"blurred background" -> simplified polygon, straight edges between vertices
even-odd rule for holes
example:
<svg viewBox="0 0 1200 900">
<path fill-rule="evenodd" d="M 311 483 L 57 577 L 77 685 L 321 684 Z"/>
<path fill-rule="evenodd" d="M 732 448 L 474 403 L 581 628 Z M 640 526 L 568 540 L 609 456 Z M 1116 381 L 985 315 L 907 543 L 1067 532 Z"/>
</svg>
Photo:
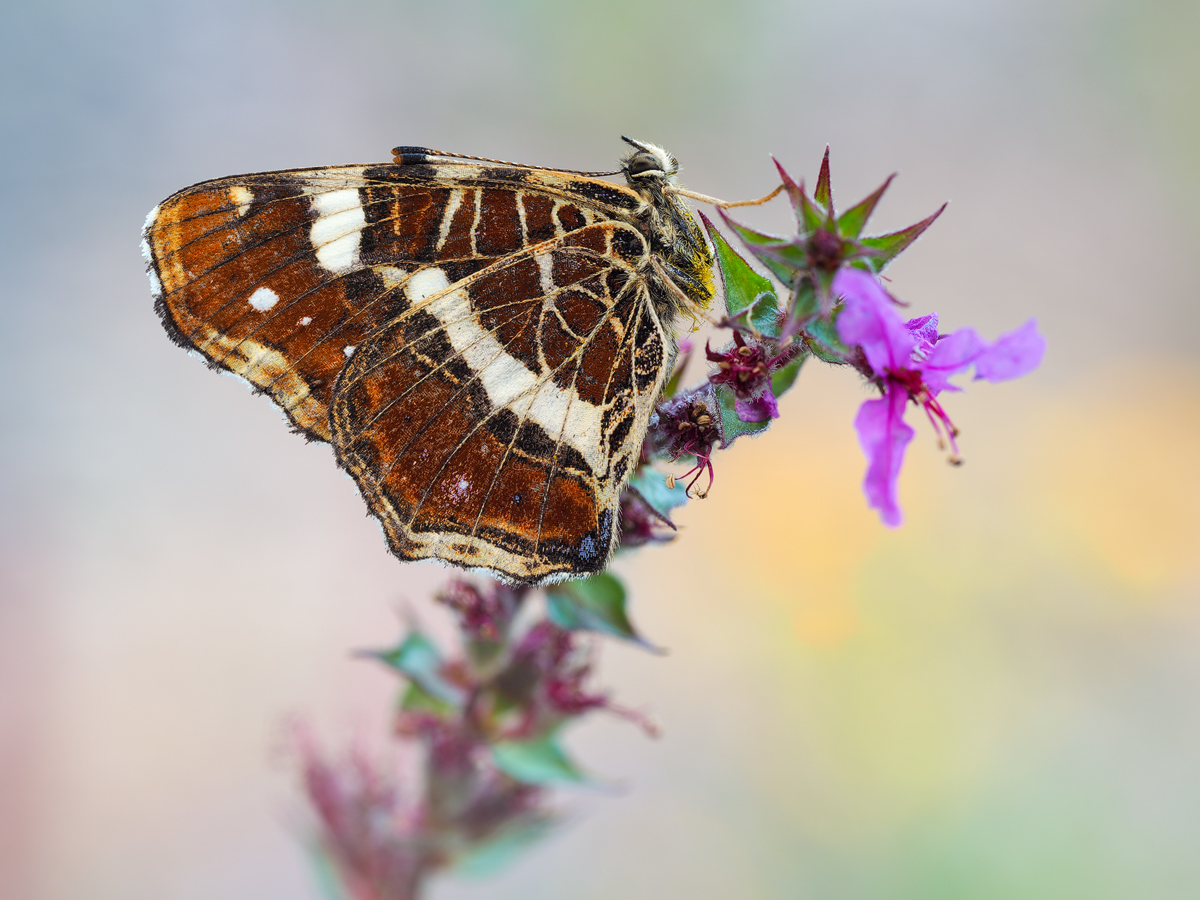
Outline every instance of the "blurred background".
<svg viewBox="0 0 1200 900">
<path fill-rule="evenodd" d="M 851 374 L 808 366 L 772 432 L 721 455 L 712 497 L 684 509 L 679 540 L 620 561 L 637 623 L 669 656 L 605 644 L 599 674 L 623 703 L 652 712 L 664 731 L 654 742 L 623 722 L 596 719 L 569 735 L 574 754 L 616 789 L 565 794 L 569 824 L 492 880 L 437 882 L 433 900 L 524 898 L 1189 898 L 1200 895 L 1200 303 L 1194 267 L 1200 230 L 1200 5 L 1192 0 L 951 0 L 503 2 L 6 2 L 0 29 L 0 385 L 0 896 L 17 900 L 316 899 L 295 772 L 280 736 L 288 716 L 304 715 L 328 744 L 381 741 L 395 682 L 348 652 L 394 640 L 404 599 L 422 617 L 445 569 L 396 563 L 327 449 L 296 439 L 268 402 L 208 370 L 167 341 L 154 315 L 137 243 L 145 212 L 181 186 L 221 175 L 286 167 L 385 160 L 400 142 L 566 168 L 611 168 L 627 133 L 671 148 L 691 188 L 731 199 L 759 196 L 775 184 L 769 153 L 812 184 L 825 144 L 831 144 L 835 198 L 845 208 L 900 170 L 873 223 L 875 232 L 908 225 L 950 199 L 948 212 L 890 271 L 894 291 L 950 329 L 971 323 L 990 338 L 1037 315 L 1050 348 L 1034 376 L 948 398 L 967 462 L 951 470 L 921 420 L 900 487 L 908 524 L 889 533 L 865 507 L 852 418 L 867 393 Z M 743 216 L 761 226 L 789 227 L 783 204 Z"/>
</svg>

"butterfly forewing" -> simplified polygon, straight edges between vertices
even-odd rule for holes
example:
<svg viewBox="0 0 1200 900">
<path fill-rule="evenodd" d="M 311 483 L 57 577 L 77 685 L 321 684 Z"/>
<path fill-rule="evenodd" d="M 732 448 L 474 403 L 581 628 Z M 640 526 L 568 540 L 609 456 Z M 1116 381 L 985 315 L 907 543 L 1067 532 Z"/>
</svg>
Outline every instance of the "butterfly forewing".
<svg viewBox="0 0 1200 900">
<path fill-rule="evenodd" d="M 618 496 L 633 467 L 674 347 L 651 302 L 644 276 L 650 247 L 633 223 L 639 195 L 606 182 L 540 169 L 447 165 L 334 167 L 232 177 L 196 185 L 167 199 L 147 220 L 146 250 L 161 316 L 172 338 L 270 395 L 307 437 L 333 442 L 340 463 L 355 478 L 397 556 L 408 559 L 435 557 L 530 582 L 599 570 L 612 552 Z"/>
<path fill-rule="evenodd" d="M 301 431 L 316 439 L 329 440 L 327 413 L 334 381 L 349 351 L 396 314 L 397 283 L 427 264 L 439 264 L 451 280 L 459 279 L 520 248 L 584 226 L 602 215 L 595 209 L 538 185 L 526 186 L 480 173 L 465 179 L 457 166 L 453 181 L 435 167 L 349 166 L 239 176 L 203 183 L 179 192 L 151 213 L 146 230 L 147 254 L 160 283 L 159 309 L 168 330 L 179 344 L 198 350 L 215 365 L 238 374 L 272 396 Z M 575 178 L 564 184 L 589 185 Z"/>
</svg>

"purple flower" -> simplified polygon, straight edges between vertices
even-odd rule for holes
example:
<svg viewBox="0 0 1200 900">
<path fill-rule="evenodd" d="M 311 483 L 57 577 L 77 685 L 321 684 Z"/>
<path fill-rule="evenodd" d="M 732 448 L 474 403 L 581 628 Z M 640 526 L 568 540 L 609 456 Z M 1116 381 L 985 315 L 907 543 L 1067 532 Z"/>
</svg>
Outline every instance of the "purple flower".
<svg viewBox="0 0 1200 900">
<path fill-rule="evenodd" d="M 705 352 L 708 360 L 717 364 L 716 370 L 709 375 L 710 384 L 728 384 L 736 395 L 735 412 L 743 422 L 760 422 L 779 417 L 776 400 L 770 388 L 770 373 L 777 363 L 759 343 L 748 344 L 736 327 L 733 332 L 734 344 L 719 352 L 713 352 L 706 342 Z"/>
<path fill-rule="evenodd" d="M 523 598 L 524 590 L 511 588 L 498 582 L 483 589 L 463 579 L 453 579 L 435 598 L 459 614 L 461 627 L 468 638 L 477 640 L 498 641 L 504 636 Z"/>
<path fill-rule="evenodd" d="M 878 510 L 884 523 L 893 528 L 901 523 L 902 515 L 897 498 L 897 481 L 905 451 L 915 432 L 902 420 L 909 399 L 923 408 L 942 446 L 949 443 L 952 464 L 961 462 L 955 438 L 959 432 L 937 399 L 939 392 L 960 390 L 948 381 L 951 376 L 974 366 L 976 380 L 1001 381 L 1022 376 L 1039 366 L 1045 351 L 1045 341 L 1032 320 L 989 345 L 970 327 L 945 335 L 938 335 L 936 314 L 903 322 L 887 294 L 873 275 L 854 268 L 842 268 L 833 281 L 833 293 L 842 297 L 844 305 L 837 320 L 837 329 L 844 344 L 861 348 L 866 370 L 884 392 L 881 398 L 864 402 L 855 419 L 855 429 L 869 464 L 863 486 L 869 505 Z"/>
<path fill-rule="evenodd" d="M 708 486 L 696 495 L 703 499 L 712 487 L 714 476 L 711 455 L 719 436 L 714 414 L 716 404 L 711 385 L 705 385 L 698 389 L 669 398 L 659 403 L 647 437 L 646 447 L 650 453 L 662 453 L 672 460 L 685 456 L 694 456 L 697 463 L 679 479 L 690 478 L 686 488 L 689 497 L 695 484 L 704 472 L 708 473 Z M 667 487 L 674 487 L 675 478 L 669 475 Z"/>
</svg>

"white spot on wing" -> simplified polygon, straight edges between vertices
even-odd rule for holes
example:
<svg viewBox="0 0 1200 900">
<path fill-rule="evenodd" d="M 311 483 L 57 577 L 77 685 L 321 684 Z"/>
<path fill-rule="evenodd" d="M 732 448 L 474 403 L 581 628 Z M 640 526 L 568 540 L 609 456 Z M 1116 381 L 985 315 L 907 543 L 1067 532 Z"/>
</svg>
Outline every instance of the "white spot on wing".
<svg viewBox="0 0 1200 900">
<path fill-rule="evenodd" d="M 392 266 L 383 265 L 374 268 L 383 281 L 387 289 L 392 289 L 404 283 L 408 279 L 408 274 L 405 270 Z"/>
<path fill-rule="evenodd" d="M 348 358 L 355 352 L 356 346 L 354 345 L 346 345 L 343 349 L 344 355 Z"/>
<path fill-rule="evenodd" d="M 313 321 L 312 317 L 304 316 L 299 321 L 299 326 L 305 326 L 309 325 Z"/>
<path fill-rule="evenodd" d="M 442 249 L 449 235 L 450 227 L 454 217 L 463 200 L 463 189 L 456 188 L 451 191 L 440 227 L 437 245 L 438 250 Z"/>
<path fill-rule="evenodd" d="M 426 309 L 441 322 L 453 348 L 478 376 L 494 407 L 509 407 L 521 417 L 529 419 L 543 427 L 552 438 L 563 440 L 581 453 L 594 472 L 603 473 L 606 464 L 601 450 L 601 409 L 581 400 L 573 390 L 560 388 L 549 379 L 539 385 L 539 378 L 523 364 L 508 353 L 493 335 L 482 328 L 464 290 L 447 291 L 449 283 L 443 271 L 435 267 L 416 273 L 410 280 L 407 290 L 414 305 L 433 297 Z"/>
<path fill-rule="evenodd" d="M 249 189 L 242 185 L 237 185 L 229 188 L 229 194 L 231 201 L 237 205 L 237 211 L 239 216 L 244 216 L 248 211 L 254 197 L 253 193 Z"/>
<path fill-rule="evenodd" d="M 365 227 L 365 214 L 361 205 L 358 188 L 347 188 L 314 194 L 312 198 L 312 210 L 317 217 L 311 228 L 310 238 L 320 265 L 331 273 L 340 274 L 359 267 L 359 250 L 361 238 L 361 229 Z"/>
<path fill-rule="evenodd" d="M 271 289 L 265 286 L 259 288 L 249 297 L 248 301 L 249 305 L 260 312 L 264 312 L 270 310 L 275 304 L 279 302 L 279 295 Z"/>
<path fill-rule="evenodd" d="M 550 253 L 543 253 L 535 256 L 535 260 L 539 266 L 540 274 L 540 286 L 543 294 L 548 296 L 554 292 L 555 286 L 552 270 L 552 257 Z"/>
</svg>

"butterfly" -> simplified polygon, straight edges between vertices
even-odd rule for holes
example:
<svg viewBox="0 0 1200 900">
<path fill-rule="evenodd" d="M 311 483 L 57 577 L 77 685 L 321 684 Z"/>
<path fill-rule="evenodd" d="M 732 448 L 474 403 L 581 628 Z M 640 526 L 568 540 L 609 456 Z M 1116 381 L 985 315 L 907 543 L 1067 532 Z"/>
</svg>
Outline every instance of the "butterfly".
<svg viewBox="0 0 1200 900">
<path fill-rule="evenodd" d="M 714 296 L 713 255 L 679 195 L 701 198 L 676 186 L 678 161 L 658 146 L 625 138 L 631 149 L 616 172 L 592 173 L 547 169 L 405 146 L 394 149 L 392 163 L 298 169 L 220 178 L 180 190 L 150 212 L 142 246 L 158 313 L 170 339 L 272 398 L 302 436 L 332 444 L 338 465 L 352 477 L 396 556 L 403 560 L 434 558 L 531 585 L 594 573 L 605 567 L 618 540 L 619 496 L 639 462 L 644 436 L 677 353 L 675 326 L 681 313 L 706 308 Z M 623 174 L 625 186 L 602 179 Z"/>
</svg>

